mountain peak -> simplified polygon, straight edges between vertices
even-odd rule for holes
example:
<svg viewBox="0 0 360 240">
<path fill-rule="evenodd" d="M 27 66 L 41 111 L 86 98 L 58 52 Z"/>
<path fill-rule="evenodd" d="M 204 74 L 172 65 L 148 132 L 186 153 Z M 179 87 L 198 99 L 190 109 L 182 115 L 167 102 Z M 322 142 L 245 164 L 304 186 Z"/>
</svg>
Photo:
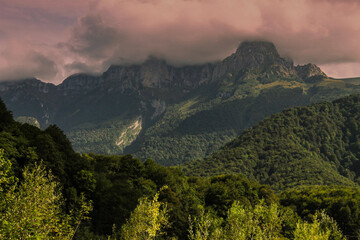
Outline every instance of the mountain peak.
<svg viewBox="0 0 360 240">
<path fill-rule="evenodd" d="M 102 77 L 93 75 L 82 73 L 77 73 L 79 74 L 74 74 L 65 79 L 58 87 L 62 90 L 77 90 L 92 89 L 96 87 L 100 84 L 101 80 L 101 78 Z"/>
<path fill-rule="evenodd" d="M 215 73 L 212 79 L 219 79 L 223 76 L 229 72 L 243 72 L 248 71 L 252 69 L 257 69 L 261 71 L 266 71 L 273 67 L 277 68 L 279 72 L 285 73 L 285 75 L 290 75 L 294 73 L 293 66 L 293 62 L 289 60 L 280 57 L 279 53 L 278 53 L 274 44 L 270 42 L 264 41 L 245 41 L 240 44 L 235 53 L 230 56 L 226 58 L 216 66 Z"/>
<path fill-rule="evenodd" d="M 242 55 L 242 56 L 258 54 L 267 55 L 271 55 L 276 57 L 280 57 L 277 51 L 275 46 L 272 42 L 264 41 L 245 41 L 240 44 L 236 51 L 237 56 L 238 55 Z"/>
<path fill-rule="evenodd" d="M 163 59 L 153 55 L 149 55 L 145 61 L 144 61 L 143 65 L 166 65 L 166 61 Z"/>
</svg>

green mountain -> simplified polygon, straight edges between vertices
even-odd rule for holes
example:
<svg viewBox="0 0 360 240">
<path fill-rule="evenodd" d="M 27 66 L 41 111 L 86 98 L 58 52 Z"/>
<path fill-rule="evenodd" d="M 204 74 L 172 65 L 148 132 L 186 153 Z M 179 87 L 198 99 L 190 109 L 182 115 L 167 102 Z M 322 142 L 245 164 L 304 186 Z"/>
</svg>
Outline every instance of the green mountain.
<svg viewBox="0 0 360 240">
<path fill-rule="evenodd" d="M 109 154 L 131 153 L 143 159 L 152 158 L 163 165 L 175 165 L 207 156 L 215 151 L 242 132 L 265 118 L 286 108 L 304 105 L 325 100 L 332 100 L 353 93 L 360 92 L 360 87 L 356 79 L 337 79 L 329 78 L 315 65 L 294 66 L 292 61 L 282 58 L 272 43 L 266 42 L 243 42 L 232 55 L 219 62 L 190 66 L 173 66 L 155 57 L 150 57 L 142 64 L 112 66 L 100 76 L 92 76 L 85 74 L 72 75 L 57 86 L 34 79 L 29 79 L 16 82 L 0 82 L 0 95 L 15 117 L 23 116 L 35 118 L 43 129 L 52 124 L 58 125 L 68 136 L 76 151 Z"/>
<path fill-rule="evenodd" d="M 53 181 L 59 183 L 57 190 L 64 198 L 64 208 L 59 200 L 55 202 L 61 211 L 58 218 L 65 218 L 64 214 L 73 211 L 75 217 L 85 214 L 78 211 L 82 203 L 82 193 L 92 204 L 93 208 L 88 219 L 83 221 L 78 226 L 78 219 L 70 224 L 77 229 L 75 237 L 71 239 L 108 239 L 111 234 L 119 236 L 122 225 L 127 222 L 131 212 L 135 209 L 141 198 L 152 198 L 156 192 L 160 192 L 159 201 L 166 204 L 169 224 L 164 230 L 167 234 L 166 238 L 188 239 L 189 216 L 200 218 L 201 211 L 206 208 L 213 208 L 222 216 L 226 213 L 235 200 L 241 200 L 245 206 L 256 205 L 262 198 L 268 204 L 276 202 L 277 198 L 269 186 L 265 186 L 248 180 L 242 176 L 231 175 L 206 178 L 188 178 L 176 167 L 167 167 L 156 164 L 152 159 L 144 162 L 129 155 L 117 156 L 111 156 L 75 153 L 61 129 L 52 125 L 43 130 L 26 123 L 22 124 L 14 120 L 11 113 L 0 99 L 0 213 L 0 232 L 1 239 L 26 239 L 38 237 L 42 239 L 50 239 L 62 233 L 56 228 L 48 230 L 48 237 L 40 236 L 38 229 L 44 229 L 50 224 L 61 226 L 52 218 L 44 218 L 43 212 L 51 207 L 40 193 L 49 189 L 43 181 L 39 183 L 33 181 L 26 185 L 35 191 L 20 196 L 24 198 L 10 198 L 8 194 L 16 188 L 15 195 L 20 186 L 20 193 L 26 177 L 22 175 L 25 169 L 33 169 L 41 165 L 54 176 Z M 61 235 L 60 239 L 70 239 Z M 29 234 L 22 234 L 25 229 Z M 56 198 L 52 197 L 49 202 Z M 14 234 L 7 235 L 10 232 Z"/>
<path fill-rule="evenodd" d="M 202 160 L 192 162 L 188 164 L 188 170 L 191 175 L 214 175 L 228 173 L 241 173 L 250 178 L 255 179 L 261 183 L 269 184 L 275 189 L 281 189 L 304 185 L 313 185 L 334 184 L 354 186 L 360 184 L 360 130 L 359 126 L 360 116 L 360 95 L 352 95 L 335 101 L 315 104 L 305 107 L 298 107 L 285 110 L 265 119 L 255 126 L 247 130 L 234 140 L 227 144 L 214 154 Z"/>
<path fill-rule="evenodd" d="M 118 239 L 127 236 L 146 236 L 150 230 L 155 232 L 157 236 L 161 233 L 167 234 L 156 239 L 194 239 L 205 232 L 211 239 L 220 232 L 224 238 L 238 239 L 239 229 L 245 229 L 248 238 L 256 236 L 271 238 L 277 236 L 282 239 L 312 239 L 325 232 L 330 233 L 330 239 L 342 239 L 341 234 L 350 240 L 359 238 L 360 224 L 360 187 L 335 186 L 309 187 L 298 189 L 289 189 L 276 196 L 269 186 L 250 181 L 241 175 L 225 175 L 209 177 L 186 177 L 179 168 L 162 166 L 149 159 L 144 162 L 129 155 L 119 156 L 111 156 L 75 153 L 65 135 L 58 127 L 51 125 L 43 131 L 36 127 L 26 123 L 22 124 L 13 120 L 11 113 L 0 99 L 0 191 L 1 214 L 0 235 L 7 239 L 30 238 L 38 237 L 46 239 L 61 236 L 62 239 Z M 85 216 L 83 211 L 78 212 L 83 205 L 82 196 L 92 203 L 93 208 L 88 219 L 78 222 L 77 215 L 81 218 Z M 75 236 L 64 237 L 61 223 L 66 222 L 68 212 L 74 213 L 68 227 L 76 231 Z M 350 106 L 359 101 L 360 96 L 338 101 L 338 108 L 345 106 L 346 110 L 359 112 Z M 42 175 L 35 178 L 29 178 L 39 166 L 43 166 Z M 168 225 L 161 221 L 156 213 L 166 218 Z M 57 187 L 49 192 L 49 183 Z M 163 225 L 160 232 L 155 229 L 158 224 Z M 55 195 L 64 199 L 64 204 L 58 199 Z M 304 124 L 311 124 L 311 121 L 303 120 Z M 160 213 L 154 205 L 160 206 Z M 308 228 L 312 231 L 300 231 Z"/>
</svg>

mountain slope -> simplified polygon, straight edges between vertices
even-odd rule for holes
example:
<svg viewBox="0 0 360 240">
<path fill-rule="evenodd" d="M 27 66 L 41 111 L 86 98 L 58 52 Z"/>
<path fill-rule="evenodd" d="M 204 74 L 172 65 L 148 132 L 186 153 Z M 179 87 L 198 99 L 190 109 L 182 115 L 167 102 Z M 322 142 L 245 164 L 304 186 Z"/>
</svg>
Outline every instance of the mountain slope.
<svg viewBox="0 0 360 240">
<path fill-rule="evenodd" d="M 360 118 L 360 95 L 354 95 L 331 102 L 325 102 L 305 107 L 298 107 L 285 110 L 262 121 L 257 125 L 249 129 L 208 158 L 189 163 L 188 168 L 190 174 L 201 175 L 213 175 L 227 173 L 242 173 L 248 177 L 270 185 L 276 189 L 280 189 L 309 184 L 337 184 L 356 185 L 360 183 L 359 179 L 360 173 L 359 169 L 360 165 L 360 129 L 358 125 Z"/>
<path fill-rule="evenodd" d="M 338 80 L 327 77 L 316 65 L 310 64 L 295 67 L 292 62 L 281 57 L 272 43 L 266 42 L 243 42 L 232 55 L 219 62 L 200 65 L 176 67 L 168 64 L 163 60 L 151 56 L 143 64 L 112 66 L 100 76 L 81 74 L 71 76 L 58 86 L 31 79 L 15 82 L 0 82 L 0 95 L 16 117 L 34 117 L 43 129 L 50 124 L 56 124 L 63 129 L 77 151 L 113 154 L 132 153 L 143 159 L 154 158 L 157 162 L 167 165 L 175 165 L 191 160 L 204 157 L 213 152 L 243 131 L 268 116 L 289 107 L 304 105 L 324 100 L 332 100 L 348 94 L 360 92 L 360 87 L 355 80 Z"/>
</svg>

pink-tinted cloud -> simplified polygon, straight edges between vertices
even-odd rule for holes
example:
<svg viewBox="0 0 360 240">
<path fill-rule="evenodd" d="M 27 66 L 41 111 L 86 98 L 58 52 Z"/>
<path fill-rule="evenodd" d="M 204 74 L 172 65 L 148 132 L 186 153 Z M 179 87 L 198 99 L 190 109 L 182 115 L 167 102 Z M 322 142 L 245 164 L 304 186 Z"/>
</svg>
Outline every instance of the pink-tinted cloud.
<svg viewBox="0 0 360 240">
<path fill-rule="evenodd" d="M 311 62 L 319 64 L 338 77 L 360 75 L 360 50 L 358 44 L 360 37 L 360 5 L 358 0 L 216 0 L 104 0 L 100 1 L 72 0 L 55 1 L 41 0 L 28 1 L 16 0 L 0 0 L 0 79 L 30 75 L 39 77 L 46 81 L 58 82 L 70 74 L 81 71 L 101 72 L 111 64 L 142 61 L 149 55 L 158 55 L 175 64 L 188 64 L 219 60 L 232 53 L 242 40 L 260 39 L 273 41 L 282 55 L 291 57 L 299 64 Z"/>
</svg>

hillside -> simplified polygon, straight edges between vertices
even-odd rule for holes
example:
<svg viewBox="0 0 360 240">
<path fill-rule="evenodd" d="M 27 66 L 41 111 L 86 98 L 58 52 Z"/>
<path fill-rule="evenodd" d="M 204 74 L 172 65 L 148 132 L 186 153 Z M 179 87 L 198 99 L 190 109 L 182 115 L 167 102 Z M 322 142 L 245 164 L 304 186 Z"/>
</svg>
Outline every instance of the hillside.
<svg viewBox="0 0 360 240">
<path fill-rule="evenodd" d="M 359 126 L 360 116 L 360 95 L 353 95 L 331 102 L 325 102 L 304 107 L 291 108 L 267 118 L 245 132 L 212 155 L 202 160 L 192 162 L 188 164 L 189 175 L 214 175 L 228 173 L 241 173 L 264 184 L 269 184 L 275 189 L 281 189 L 303 185 L 337 184 L 354 186 L 359 184 L 360 174 L 359 168 L 360 132 Z"/>
<path fill-rule="evenodd" d="M 247 180 L 244 176 L 234 174 L 209 177 L 186 177 L 179 168 L 161 166 L 150 160 L 143 162 L 129 155 L 119 156 L 109 156 L 89 154 L 76 154 L 62 131 L 56 126 L 50 126 L 44 131 L 28 124 L 21 124 L 14 121 L 11 114 L 0 99 L 0 211 L 0 236 L 5 239 L 28 239 L 33 238 L 50 239 L 59 237 L 63 239 L 129 239 L 153 231 L 159 239 L 195 239 L 205 231 L 213 239 L 238 239 L 242 236 L 272 238 L 276 236 L 282 239 L 313 239 L 328 231 L 328 239 L 342 239 L 343 235 L 352 240 L 358 239 L 358 233 L 360 229 L 360 191 L 358 187 L 335 186 L 311 187 L 287 190 L 276 196 L 269 186 Z M 83 201 L 81 196 L 86 196 L 86 202 L 93 204 L 92 211 L 85 215 L 79 211 Z M 65 229 L 61 228 L 69 216 L 74 220 Z M 159 212 L 161 219 L 152 217 Z M 300 230 L 310 228 L 311 232 Z M 70 235 L 63 234 L 70 230 Z M 78 216 L 83 219 L 80 224 Z M 92 210 L 88 207 L 85 213 Z M 49 191 L 50 184 L 54 187 Z"/>
<path fill-rule="evenodd" d="M 153 197 L 162 187 L 167 186 L 161 193 L 159 200 L 167 205 L 167 215 L 170 224 L 165 230 L 168 238 L 188 239 L 189 216 L 199 217 L 202 209 L 207 208 L 215 208 L 219 214 L 224 215 L 235 200 L 241 200 L 248 206 L 257 204 L 261 199 L 265 199 L 268 204 L 278 201 L 273 192 L 269 187 L 248 180 L 242 176 L 223 176 L 211 178 L 188 178 L 177 168 L 160 166 L 150 159 L 144 162 L 129 155 L 119 156 L 109 156 L 89 154 L 78 154 L 74 152 L 69 141 L 58 127 L 51 125 L 43 131 L 27 123 L 23 124 L 14 121 L 11 113 L 0 98 L 0 239 L 52 239 L 61 234 L 57 228 L 48 230 L 46 237 L 34 231 L 46 228 L 49 224 L 59 228 L 61 223 L 56 221 L 52 216 L 44 216 L 44 210 L 48 210 L 47 215 L 55 208 L 46 201 L 48 195 L 40 194 L 48 189 L 43 177 L 39 183 L 34 180 L 26 185 L 34 191 L 26 192 L 17 199 L 9 197 L 13 190 L 18 187 L 23 185 L 26 178 L 22 173 L 28 169 L 33 170 L 40 165 L 44 167 L 43 172 L 46 178 L 50 175 L 54 176 L 51 183 L 56 185 L 56 193 L 62 198 L 54 203 L 55 207 L 59 208 L 59 218 L 65 218 L 65 214 L 72 211 L 77 214 L 82 201 L 81 195 L 86 197 L 87 201 L 91 201 L 93 207 L 89 219 L 85 220 L 80 225 L 70 222 L 77 230 L 75 237 L 69 237 L 61 236 L 55 239 L 107 239 L 112 234 L 119 234 L 122 226 L 136 207 L 140 198 Z M 54 201 L 55 197 L 49 196 L 49 202 Z"/>
<path fill-rule="evenodd" d="M 353 93 L 360 93 L 360 87 L 355 79 L 334 79 L 327 76 L 315 65 L 294 66 L 292 61 L 281 57 L 272 43 L 266 42 L 243 42 L 232 55 L 219 62 L 189 66 L 173 66 L 161 59 L 150 57 L 142 64 L 112 66 L 100 76 L 81 74 L 71 76 L 56 86 L 33 78 L 16 82 L 0 82 L 0 95 L 16 118 L 29 119 L 40 124 L 43 129 L 52 124 L 56 124 L 63 129 L 77 152 L 91 152 L 103 154 L 118 154 L 131 153 L 142 159 L 152 158 L 163 165 L 177 165 L 187 161 L 202 158 L 212 153 L 247 129 L 268 116 L 290 107 L 307 105 L 316 102 L 335 99 Z"/>
</svg>

